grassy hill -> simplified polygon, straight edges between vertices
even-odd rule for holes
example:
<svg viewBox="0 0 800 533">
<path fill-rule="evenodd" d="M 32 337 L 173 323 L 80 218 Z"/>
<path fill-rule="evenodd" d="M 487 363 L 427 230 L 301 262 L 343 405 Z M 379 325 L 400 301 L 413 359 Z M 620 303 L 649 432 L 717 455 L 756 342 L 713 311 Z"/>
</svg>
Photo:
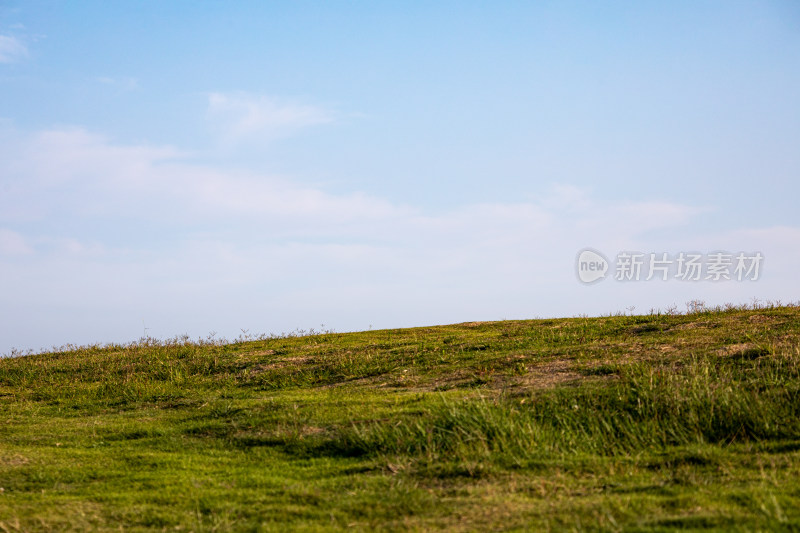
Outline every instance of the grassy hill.
<svg viewBox="0 0 800 533">
<path fill-rule="evenodd" d="M 677 528 L 700 530 L 800 530 L 800 307 L 736 308 L 680 314 L 496 322 L 342 334 L 325 333 L 229 343 L 149 340 L 126 346 L 91 347 L 0 360 L 0 531 L 60 530 L 255 531 L 374 529 L 406 530 L 661 531 Z"/>
</svg>

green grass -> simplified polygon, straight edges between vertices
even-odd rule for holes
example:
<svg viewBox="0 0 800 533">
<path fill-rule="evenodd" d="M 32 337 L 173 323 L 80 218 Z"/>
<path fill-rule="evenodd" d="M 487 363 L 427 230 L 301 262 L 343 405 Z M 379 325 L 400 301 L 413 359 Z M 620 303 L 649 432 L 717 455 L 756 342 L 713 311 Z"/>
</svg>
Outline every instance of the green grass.
<svg viewBox="0 0 800 533">
<path fill-rule="evenodd" d="M 695 306 L 692 313 L 496 322 L 342 334 L 329 332 L 223 343 L 183 339 L 161 342 L 150 339 L 126 346 L 84 347 L 0 360 L 0 531 L 270 531 L 385 530 L 670 531 L 800 531 L 800 307 L 706 309 Z"/>
</svg>

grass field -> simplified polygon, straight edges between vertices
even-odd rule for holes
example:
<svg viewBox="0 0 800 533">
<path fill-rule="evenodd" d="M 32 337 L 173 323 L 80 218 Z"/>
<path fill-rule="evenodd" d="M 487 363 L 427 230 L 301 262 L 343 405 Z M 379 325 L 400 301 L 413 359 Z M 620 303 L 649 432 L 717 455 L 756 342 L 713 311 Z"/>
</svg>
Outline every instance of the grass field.
<svg viewBox="0 0 800 533">
<path fill-rule="evenodd" d="M 127 346 L 85 347 L 0 360 L 0 531 L 325 531 L 329 530 L 602 531 L 800 531 L 800 307 L 694 309 L 692 313 L 512 321 L 340 334 L 331 332 L 232 342 L 144 340 Z"/>
</svg>

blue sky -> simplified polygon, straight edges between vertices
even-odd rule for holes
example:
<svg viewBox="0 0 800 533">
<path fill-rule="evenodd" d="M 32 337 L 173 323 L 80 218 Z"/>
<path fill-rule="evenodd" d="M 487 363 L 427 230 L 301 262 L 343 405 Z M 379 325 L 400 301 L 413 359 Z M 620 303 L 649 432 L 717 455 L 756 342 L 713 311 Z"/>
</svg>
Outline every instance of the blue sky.
<svg viewBox="0 0 800 533">
<path fill-rule="evenodd" d="M 796 207 L 800 186 L 800 8 L 793 2 L 106 2 L 0 1 L 0 353 L 61 345 L 131 341 L 146 333 L 162 338 L 178 335 L 236 337 L 243 329 L 264 334 L 324 326 L 339 331 L 501 319 L 595 314 L 676 306 L 697 298 L 711 304 L 799 300 L 800 222 Z M 755 281 L 578 282 L 575 256 L 589 246 L 613 259 L 620 252 L 762 252 L 763 274 Z"/>
</svg>

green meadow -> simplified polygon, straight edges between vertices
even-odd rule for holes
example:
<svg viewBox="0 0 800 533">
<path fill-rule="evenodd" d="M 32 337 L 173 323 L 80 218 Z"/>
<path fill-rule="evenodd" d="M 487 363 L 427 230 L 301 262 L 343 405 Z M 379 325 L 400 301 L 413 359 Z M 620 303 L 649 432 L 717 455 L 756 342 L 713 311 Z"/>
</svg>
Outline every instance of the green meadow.
<svg viewBox="0 0 800 533">
<path fill-rule="evenodd" d="M 703 308 L 695 305 L 691 312 L 493 322 L 353 333 L 312 332 L 230 342 L 144 339 L 128 345 L 77 347 L 0 359 L 0 531 L 408 531 L 800 531 L 800 306 Z"/>
</svg>

